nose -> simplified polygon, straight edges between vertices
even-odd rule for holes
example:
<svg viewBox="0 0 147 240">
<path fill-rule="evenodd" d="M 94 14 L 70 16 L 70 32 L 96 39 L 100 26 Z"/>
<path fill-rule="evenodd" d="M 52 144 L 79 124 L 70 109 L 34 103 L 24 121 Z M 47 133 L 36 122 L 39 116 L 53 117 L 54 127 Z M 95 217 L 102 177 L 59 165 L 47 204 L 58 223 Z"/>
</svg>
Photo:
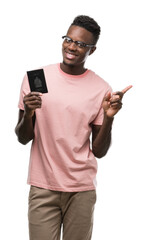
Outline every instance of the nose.
<svg viewBox="0 0 147 240">
<path fill-rule="evenodd" d="M 77 48 L 76 44 L 73 42 L 69 44 L 68 49 L 72 51 L 75 51 Z"/>
</svg>

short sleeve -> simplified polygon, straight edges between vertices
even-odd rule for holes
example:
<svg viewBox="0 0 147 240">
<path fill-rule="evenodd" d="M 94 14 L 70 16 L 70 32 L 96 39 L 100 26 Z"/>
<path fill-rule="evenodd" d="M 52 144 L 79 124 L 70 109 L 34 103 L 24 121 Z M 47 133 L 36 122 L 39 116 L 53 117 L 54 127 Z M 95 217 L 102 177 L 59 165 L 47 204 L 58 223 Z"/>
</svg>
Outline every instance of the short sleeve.
<svg viewBox="0 0 147 240">
<path fill-rule="evenodd" d="M 102 99 L 100 108 L 99 109 L 98 113 L 96 117 L 93 121 L 92 124 L 97 125 L 102 125 L 104 117 L 104 111 L 102 105 L 102 101 L 104 100 Z M 103 96 L 103 98 L 107 95 L 108 92 L 111 92 L 112 94 L 112 89 L 109 85 L 109 87 Z"/>
<path fill-rule="evenodd" d="M 24 96 L 28 94 L 30 91 L 30 89 L 27 75 L 26 73 L 25 76 L 24 76 L 20 91 L 19 101 L 18 105 L 19 109 L 24 110 L 24 106 L 23 101 Z"/>
<path fill-rule="evenodd" d="M 96 117 L 93 121 L 92 124 L 97 125 L 102 125 L 104 116 L 104 111 L 102 107 L 102 105 Z"/>
</svg>

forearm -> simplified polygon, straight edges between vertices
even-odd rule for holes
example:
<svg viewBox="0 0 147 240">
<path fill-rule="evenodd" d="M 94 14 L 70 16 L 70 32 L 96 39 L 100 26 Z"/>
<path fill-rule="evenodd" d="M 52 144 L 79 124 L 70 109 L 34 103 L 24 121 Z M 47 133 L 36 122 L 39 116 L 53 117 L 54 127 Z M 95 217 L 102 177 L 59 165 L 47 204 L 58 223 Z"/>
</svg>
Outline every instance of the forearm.
<svg viewBox="0 0 147 240">
<path fill-rule="evenodd" d="M 106 155 L 107 152 L 110 146 L 111 142 L 111 131 L 113 122 L 113 118 L 110 118 L 105 115 L 104 118 L 103 123 L 100 129 L 99 133 L 96 137 L 93 142 L 92 149 L 93 152 L 96 157 L 101 158 Z"/>
<path fill-rule="evenodd" d="M 28 117 L 24 114 L 21 120 L 17 125 L 15 129 L 15 132 L 18 138 L 18 141 L 23 144 L 27 144 L 28 142 L 34 138 L 34 130 L 32 118 Z"/>
</svg>

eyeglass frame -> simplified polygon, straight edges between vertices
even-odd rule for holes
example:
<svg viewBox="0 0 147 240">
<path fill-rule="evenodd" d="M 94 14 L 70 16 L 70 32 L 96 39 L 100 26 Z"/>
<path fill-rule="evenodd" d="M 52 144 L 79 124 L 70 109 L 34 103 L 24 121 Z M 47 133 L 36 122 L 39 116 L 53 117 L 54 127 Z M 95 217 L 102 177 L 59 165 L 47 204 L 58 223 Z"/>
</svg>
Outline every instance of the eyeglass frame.
<svg viewBox="0 0 147 240">
<path fill-rule="evenodd" d="M 68 43 L 67 41 L 67 44 L 75 43 L 77 47 L 78 46 L 78 47 L 82 48 L 89 47 L 93 47 L 96 45 L 94 44 L 87 44 L 81 41 L 76 41 L 65 35 L 66 36 L 62 36 L 62 39 L 67 40 L 65 38 L 69 39 L 71 42 Z M 83 46 L 81 46 L 81 47 L 77 45 L 79 44 L 83 44 Z"/>
</svg>

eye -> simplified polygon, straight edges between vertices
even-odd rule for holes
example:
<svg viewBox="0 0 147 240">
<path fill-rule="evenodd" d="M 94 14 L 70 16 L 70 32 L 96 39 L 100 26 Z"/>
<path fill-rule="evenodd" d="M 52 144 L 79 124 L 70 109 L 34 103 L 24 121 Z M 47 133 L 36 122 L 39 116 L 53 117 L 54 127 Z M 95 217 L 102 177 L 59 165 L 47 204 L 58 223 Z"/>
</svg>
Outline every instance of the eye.
<svg viewBox="0 0 147 240">
<path fill-rule="evenodd" d="M 80 48 L 84 48 L 85 46 L 85 44 L 83 42 L 77 41 L 77 46 Z"/>
<path fill-rule="evenodd" d="M 65 37 L 65 41 L 68 43 L 71 43 L 72 41 L 73 40 L 68 37 Z"/>
</svg>

